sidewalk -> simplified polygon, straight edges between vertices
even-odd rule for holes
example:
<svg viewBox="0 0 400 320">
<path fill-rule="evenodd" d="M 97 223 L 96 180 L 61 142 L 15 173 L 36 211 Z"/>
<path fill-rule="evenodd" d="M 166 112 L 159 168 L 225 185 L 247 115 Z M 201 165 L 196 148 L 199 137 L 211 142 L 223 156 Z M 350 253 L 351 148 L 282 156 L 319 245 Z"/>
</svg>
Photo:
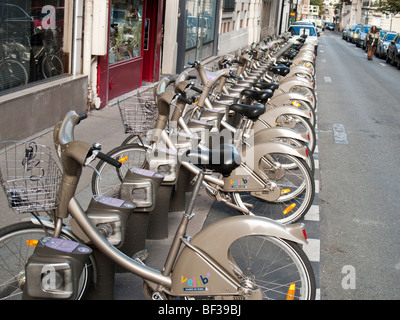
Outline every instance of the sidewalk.
<svg viewBox="0 0 400 320">
<path fill-rule="evenodd" d="M 120 145 L 126 136 L 118 107 L 116 101 L 112 101 L 107 106 L 100 110 L 91 110 L 88 118 L 81 122 L 75 129 L 74 136 L 76 140 L 80 140 L 90 143 L 99 142 L 102 146 L 102 152 L 106 153 L 112 149 Z M 149 255 L 146 261 L 148 266 L 161 270 L 167 254 L 177 226 L 181 219 L 183 212 L 170 212 L 168 215 L 168 238 L 157 240 L 147 240 L 146 245 Z M 142 280 L 138 277 L 129 273 L 117 273 L 115 280 L 115 299 L 120 300 L 144 300 L 145 298 L 142 292 Z M 195 216 L 189 225 L 188 235 L 194 236 L 203 226 L 214 200 L 207 195 L 202 188 L 194 210 Z M 84 168 L 77 190 L 76 197 L 84 209 L 86 209 L 92 196 L 91 185 L 91 180 L 93 172 L 90 168 Z M 0 199 L 0 227 L 14 223 L 23 220 L 30 220 L 29 214 L 23 214 L 19 215 L 9 208 L 4 192 L 1 192 Z M 39 144 L 43 144 L 52 148 L 53 155 L 56 159 L 53 143 L 53 126 L 26 139 L 26 141 L 34 141 Z M 142 87 L 123 96 L 118 99 L 128 99 L 136 95 L 141 92 L 151 88 L 153 84 Z M 215 60 L 215 56 L 214 59 L 209 59 L 211 62 Z"/>
</svg>

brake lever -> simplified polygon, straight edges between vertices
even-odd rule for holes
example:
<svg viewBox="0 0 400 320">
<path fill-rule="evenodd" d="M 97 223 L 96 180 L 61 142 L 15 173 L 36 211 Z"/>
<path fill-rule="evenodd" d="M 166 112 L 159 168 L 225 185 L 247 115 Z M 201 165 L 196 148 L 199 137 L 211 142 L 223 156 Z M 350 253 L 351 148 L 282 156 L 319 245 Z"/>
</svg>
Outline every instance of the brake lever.
<svg viewBox="0 0 400 320">
<path fill-rule="evenodd" d="M 93 165 L 89 163 L 90 164 L 85 165 L 88 167 L 92 169 L 93 169 L 93 170 L 97 175 L 99 178 L 100 181 L 102 178 L 101 174 L 100 173 Z"/>
<path fill-rule="evenodd" d="M 99 143 L 94 143 L 92 147 L 90 149 L 89 154 L 90 154 L 85 160 L 84 166 L 88 167 L 94 170 L 94 171 L 97 175 L 99 178 L 100 181 L 102 178 L 100 172 L 90 163 L 95 159 L 96 159 L 98 153 L 101 149 L 101 144 Z"/>
</svg>

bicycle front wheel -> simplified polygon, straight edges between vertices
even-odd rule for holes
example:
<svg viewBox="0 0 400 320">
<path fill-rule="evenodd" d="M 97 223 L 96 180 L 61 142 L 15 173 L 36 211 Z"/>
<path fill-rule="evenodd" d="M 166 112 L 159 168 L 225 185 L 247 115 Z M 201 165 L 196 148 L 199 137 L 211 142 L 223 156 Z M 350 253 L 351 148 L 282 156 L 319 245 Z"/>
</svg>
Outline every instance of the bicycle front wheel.
<svg viewBox="0 0 400 320">
<path fill-rule="evenodd" d="M 146 148 L 136 145 L 123 145 L 115 148 L 106 154 L 122 163 L 121 168 L 116 168 L 109 164 L 101 160 L 96 167 L 97 172 L 94 172 L 92 178 L 92 191 L 94 195 L 98 195 L 112 197 L 118 197 L 121 183 L 129 169 L 133 167 L 138 168 L 144 168 L 147 162 L 146 157 Z"/>
<path fill-rule="evenodd" d="M 3 90 L 11 89 L 11 88 L 24 85 L 28 83 L 28 74 L 24 66 L 18 61 L 7 57 L 4 61 L 0 62 L 0 89 Z"/>
<path fill-rule="evenodd" d="M 267 300 L 311 300 L 315 299 L 316 287 L 315 276 L 310 261 L 298 244 L 283 239 L 267 236 L 257 235 L 243 237 L 236 240 L 229 249 L 228 258 L 235 274 L 244 286 L 259 291 L 260 298 Z"/>
<path fill-rule="evenodd" d="M 35 248 L 27 244 L 27 240 L 37 240 L 42 237 L 52 235 L 55 230 L 49 229 L 44 229 L 40 226 L 28 221 L 10 225 L 0 229 L 0 300 L 17 300 L 22 299 L 22 289 L 25 282 L 25 266 L 29 258 L 33 253 Z M 78 291 L 77 299 L 81 299 L 86 291 L 88 286 L 91 275 L 89 265 L 83 269 L 80 281 Z M 65 239 L 76 241 L 64 233 L 60 236 Z"/>
<path fill-rule="evenodd" d="M 63 74 L 64 70 L 63 64 L 60 58 L 57 56 L 53 54 L 47 54 L 43 59 L 41 65 L 42 71 L 44 78 L 48 78 L 59 75 Z"/>
</svg>

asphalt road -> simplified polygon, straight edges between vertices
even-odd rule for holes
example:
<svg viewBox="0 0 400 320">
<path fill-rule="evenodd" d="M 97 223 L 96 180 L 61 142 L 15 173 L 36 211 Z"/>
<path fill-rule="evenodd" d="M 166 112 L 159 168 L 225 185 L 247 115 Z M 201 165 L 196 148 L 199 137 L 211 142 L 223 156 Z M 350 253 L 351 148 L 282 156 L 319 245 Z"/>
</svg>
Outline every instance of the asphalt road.
<svg viewBox="0 0 400 320">
<path fill-rule="evenodd" d="M 399 128 L 400 116 L 400 71 L 377 58 L 368 61 L 365 51 L 343 40 L 340 33 L 327 31 L 320 38 L 317 60 L 319 163 L 320 167 L 320 226 L 321 256 L 320 275 L 321 299 L 376 299 L 400 299 L 400 246 L 399 242 L 400 212 L 399 194 L 400 178 L 400 132 Z"/>
</svg>

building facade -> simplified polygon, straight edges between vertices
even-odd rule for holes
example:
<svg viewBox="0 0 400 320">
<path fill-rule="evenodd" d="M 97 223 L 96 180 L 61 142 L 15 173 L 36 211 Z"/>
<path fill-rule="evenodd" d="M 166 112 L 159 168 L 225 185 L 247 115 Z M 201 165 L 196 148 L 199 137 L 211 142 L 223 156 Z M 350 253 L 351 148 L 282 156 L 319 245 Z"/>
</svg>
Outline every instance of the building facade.
<svg viewBox="0 0 400 320">
<path fill-rule="evenodd" d="M 224 54 L 258 41 L 268 35 L 277 35 L 287 28 L 289 9 L 283 0 L 82 0 L 0 0 L 0 62 L 3 66 L 0 70 L 0 140 L 18 140 L 33 135 L 54 125 L 71 109 L 81 112 L 102 108 L 122 95 L 126 94 L 146 84 L 158 81 L 161 74 L 179 74 L 188 62 Z"/>
<path fill-rule="evenodd" d="M 36 133 L 53 125 L 70 109 L 74 108 L 80 112 L 86 110 L 87 92 L 87 79 L 77 67 L 82 51 L 82 40 L 81 33 L 76 32 L 76 27 L 82 20 L 83 13 L 75 1 L 69 0 L 18 0 L 10 1 L 0 0 L 0 7 L 0 140 L 13 139 L 17 140 Z"/>
</svg>

